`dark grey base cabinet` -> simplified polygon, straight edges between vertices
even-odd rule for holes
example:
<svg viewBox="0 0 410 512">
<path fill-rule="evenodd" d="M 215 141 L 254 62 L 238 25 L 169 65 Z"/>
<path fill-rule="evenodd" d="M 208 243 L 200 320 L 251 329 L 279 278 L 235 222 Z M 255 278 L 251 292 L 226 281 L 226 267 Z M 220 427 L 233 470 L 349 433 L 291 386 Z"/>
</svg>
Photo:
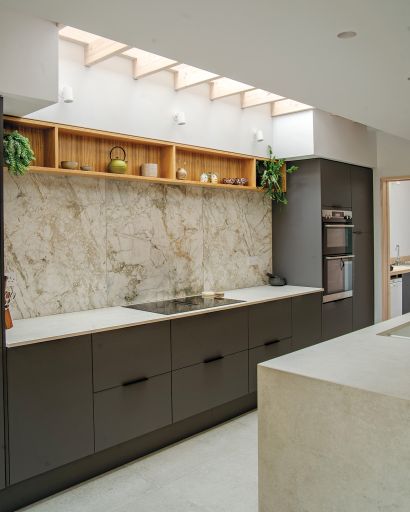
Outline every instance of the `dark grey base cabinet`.
<svg viewBox="0 0 410 512">
<path fill-rule="evenodd" d="M 91 335 L 52 342 L 47 342 L 8 350 L 8 389 L 10 468 L 10 484 L 15 483 L 89 455 L 94 452 L 91 339 Z"/>
<path fill-rule="evenodd" d="M 248 393 L 248 350 L 238 353 L 177 370 L 172 372 L 173 421 L 177 422 L 240 397 Z"/>
<path fill-rule="evenodd" d="M 292 299 L 285 299 L 283 300 L 268 302 L 251 306 L 249 312 L 249 348 L 255 347 L 287 338 L 292 336 Z"/>
<path fill-rule="evenodd" d="M 322 340 L 325 341 L 348 333 L 352 331 L 353 313 L 352 307 L 353 303 L 352 298 L 345 299 L 323 304 L 322 313 Z"/>
<path fill-rule="evenodd" d="M 273 343 L 249 349 L 249 392 L 255 392 L 257 389 L 257 365 L 263 362 L 292 352 L 292 338 L 286 338 Z"/>
<path fill-rule="evenodd" d="M 410 312 L 410 273 L 407 273 L 402 275 L 402 314 L 405 314 Z"/>
<path fill-rule="evenodd" d="M 321 341 L 322 321 L 322 293 L 316 293 L 292 298 L 292 340 L 293 350 L 299 350 L 320 342 Z"/>
<path fill-rule="evenodd" d="M 3 355 L 1 347 L 0 348 L 0 489 L 3 489 L 5 486 L 5 443 L 4 420 L 4 416 L 3 393 L 3 359 L 2 361 Z"/>
<path fill-rule="evenodd" d="M 121 443 L 161 428 L 172 423 L 171 396 L 171 372 L 125 386 L 121 386 L 95 393 L 94 398 L 95 440 L 95 450 L 99 451 Z"/>
</svg>

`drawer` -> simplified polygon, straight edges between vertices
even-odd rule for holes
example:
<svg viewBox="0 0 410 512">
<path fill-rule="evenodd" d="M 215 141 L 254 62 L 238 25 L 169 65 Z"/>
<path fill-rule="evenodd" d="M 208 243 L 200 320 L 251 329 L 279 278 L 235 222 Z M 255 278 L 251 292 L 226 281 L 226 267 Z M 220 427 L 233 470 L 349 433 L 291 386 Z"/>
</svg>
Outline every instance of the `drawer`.
<svg viewBox="0 0 410 512">
<path fill-rule="evenodd" d="M 352 306 L 353 302 L 351 297 L 333 302 L 324 303 L 322 307 L 322 340 L 324 341 L 350 333 L 353 328 L 353 311 Z"/>
<path fill-rule="evenodd" d="M 273 301 L 251 306 L 249 313 L 249 348 L 263 345 L 267 342 L 287 338 L 292 336 L 292 320 L 291 299 Z"/>
<path fill-rule="evenodd" d="M 173 419 L 176 422 L 235 399 L 248 393 L 248 350 L 210 362 L 199 364 L 172 372 Z"/>
<path fill-rule="evenodd" d="M 121 385 L 125 382 L 143 377 L 149 377 L 171 371 L 170 339 L 170 323 L 166 321 L 156 323 L 93 334 L 93 371 L 94 391 L 99 391 Z"/>
<path fill-rule="evenodd" d="M 178 369 L 199 363 L 209 358 L 231 354 L 248 349 L 248 307 L 241 307 L 235 309 L 198 315 L 171 321 L 172 359 L 172 369 Z"/>
<path fill-rule="evenodd" d="M 116 445 L 168 425 L 172 423 L 171 398 L 171 372 L 135 383 L 106 390 L 94 394 L 95 449 L 97 451 Z"/>
<path fill-rule="evenodd" d="M 250 349 L 249 352 L 249 393 L 255 392 L 257 388 L 257 365 L 260 363 L 292 352 L 292 338 L 287 338 L 276 342 Z"/>
</svg>

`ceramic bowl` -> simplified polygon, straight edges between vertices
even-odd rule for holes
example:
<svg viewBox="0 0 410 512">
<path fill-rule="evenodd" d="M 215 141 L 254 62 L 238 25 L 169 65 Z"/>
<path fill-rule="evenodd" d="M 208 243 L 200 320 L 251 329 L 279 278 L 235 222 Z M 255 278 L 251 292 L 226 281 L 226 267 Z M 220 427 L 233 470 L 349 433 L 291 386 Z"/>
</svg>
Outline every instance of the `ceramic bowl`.
<svg viewBox="0 0 410 512">
<path fill-rule="evenodd" d="M 66 169 L 74 170 L 78 168 L 78 162 L 74 161 L 61 161 L 61 168 Z"/>
<path fill-rule="evenodd" d="M 82 165 L 80 168 L 81 170 L 86 171 L 92 171 L 93 169 L 94 168 L 90 165 Z"/>
</svg>

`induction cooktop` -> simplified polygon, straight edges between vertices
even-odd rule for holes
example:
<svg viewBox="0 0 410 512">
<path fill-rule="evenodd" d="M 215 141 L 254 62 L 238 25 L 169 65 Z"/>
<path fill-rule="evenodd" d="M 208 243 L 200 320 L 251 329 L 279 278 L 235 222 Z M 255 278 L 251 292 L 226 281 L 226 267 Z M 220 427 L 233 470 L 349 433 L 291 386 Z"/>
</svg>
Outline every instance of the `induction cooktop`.
<svg viewBox="0 0 410 512">
<path fill-rule="evenodd" d="M 245 302 L 244 301 L 224 298 L 193 296 L 190 297 L 187 297 L 169 300 L 145 303 L 126 306 L 128 308 L 155 313 L 166 315 L 170 315 L 217 307 Z"/>
</svg>

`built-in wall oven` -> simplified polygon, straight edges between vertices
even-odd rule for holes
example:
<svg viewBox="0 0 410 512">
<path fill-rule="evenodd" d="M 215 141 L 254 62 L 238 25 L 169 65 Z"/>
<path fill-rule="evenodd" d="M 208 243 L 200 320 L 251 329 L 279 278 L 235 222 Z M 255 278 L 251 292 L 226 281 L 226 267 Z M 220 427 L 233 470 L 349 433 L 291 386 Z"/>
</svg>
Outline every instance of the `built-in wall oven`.
<svg viewBox="0 0 410 512">
<path fill-rule="evenodd" d="M 324 291 L 323 302 L 328 302 L 342 299 L 353 296 L 353 270 L 354 256 L 352 252 L 352 237 L 353 233 L 352 212 L 348 210 L 335 209 L 333 210 L 322 210 L 322 224 L 323 228 L 322 239 L 323 246 L 322 250 L 323 256 L 323 275 Z"/>
</svg>

